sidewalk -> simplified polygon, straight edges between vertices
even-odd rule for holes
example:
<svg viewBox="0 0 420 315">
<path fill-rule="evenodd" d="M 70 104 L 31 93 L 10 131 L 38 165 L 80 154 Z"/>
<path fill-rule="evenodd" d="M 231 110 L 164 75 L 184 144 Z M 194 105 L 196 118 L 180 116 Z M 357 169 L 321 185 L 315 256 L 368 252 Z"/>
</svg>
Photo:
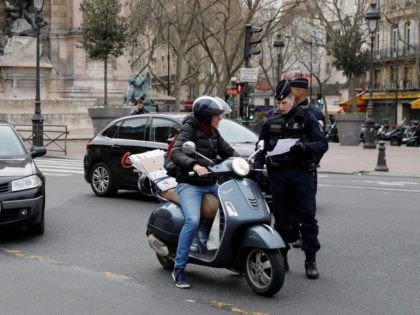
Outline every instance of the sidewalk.
<svg viewBox="0 0 420 315">
<path fill-rule="evenodd" d="M 386 165 L 390 171 L 375 171 L 378 161 L 378 149 L 364 149 L 362 143 L 358 146 L 342 146 L 336 143 L 329 143 L 329 149 L 321 161 L 320 165 L 319 172 L 330 173 L 359 174 L 381 175 L 392 176 L 397 176 L 420 177 L 420 147 L 390 146 L 389 142 L 385 142 L 385 153 Z"/>
<path fill-rule="evenodd" d="M 390 171 L 383 172 L 375 171 L 378 160 L 378 149 L 363 149 L 363 145 L 355 146 L 342 146 L 336 143 L 329 143 L 329 149 L 321 161 L 318 172 L 323 173 L 356 174 L 363 174 L 393 176 L 420 177 L 420 147 L 391 146 L 385 141 L 385 151 L 386 165 Z M 55 157 L 63 157 L 79 159 L 83 159 L 86 145 L 89 140 L 70 139 L 67 146 L 68 152 L 67 156 L 59 152 L 48 152 L 46 156 Z"/>
</svg>

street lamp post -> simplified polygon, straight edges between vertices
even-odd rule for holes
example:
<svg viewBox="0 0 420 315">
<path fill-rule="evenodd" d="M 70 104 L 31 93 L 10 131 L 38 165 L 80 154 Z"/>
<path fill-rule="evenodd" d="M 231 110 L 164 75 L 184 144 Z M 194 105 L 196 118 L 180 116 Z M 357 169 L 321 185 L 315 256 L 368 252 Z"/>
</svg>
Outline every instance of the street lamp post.
<svg viewBox="0 0 420 315">
<path fill-rule="evenodd" d="M 282 58 L 281 51 L 282 49 L 285 45 L 281 38 L 281 34 L 279 32 L 276 36 L 277 38 L 274 42 L 273 46 L 276 48 L 277 48 L 277 71 L 276 76 L 277 82 L 279 82 L 281 78 L 281 75 L 280 70 L 281 72 Z"/>
<path fill-rule="evenodd" d="M 367 115 L 365 133 L 365 142 L 362 148 L 369 149 L 376 149 L 374 130 L 375 121 L 373 117 L 373 100 L 372 102 L 373 94 L 373 81 L 374 83 L 373 74 L 373 54 L 375 34 L 377 31 L 378 25 L 378 21 L 381 17 L 380 18 L 380 13 L 376 3 L 372 2 L 370 7 L 366 14 L 365 19 L 367 22 L 370 34 L 371 45 L 370 56 L 370 75 L 369 94 L 369 98 L 367 108 Z"/>
<path fill-rule="evenodd" d="M 310 74 L 309 91 L 309 98 L 311 104 L 313 98 L 312 97 L 313 83 L 312 85 L 313 67 L 313 44 L 312 39 L 309 43 L 310 47 Z"/>
<path fill-rule="evenodd" d="M 309 89 L 309 101 L 312 102 L 312 86 L 313 66 L 313 43 L 312 39 L 308 41 L 309 40 L 304 40 L 302 37 L 302 40 L 305 44 L 310 45 L 310 66 L 309 64 L 310 70 Z"/>
<path fill-rule="evenodd" d="M 40 147 L 38 146 L 43 146 L 43 118 L 41 112 L 40 87 L 40 19 L 41 21 L 40 14 L 42 10 L 44 4 L 44 0 L 33 0 L 33 3 L 35 11 L 36 33 L 36 88 L 35 105 L 35 109 L 34 114 L 32 118 L 32 122 L 33 146 Z"/>
<path fill-rule="evenodd" d="M 171 23 L 168 23 L 167 35 L 168 35 L 167 44 L 168 48 L 167 46 L 167 94 L 169 97 L 170 93 L 170 27 Z"/>
<path fill-rule="evenodd" d="M 398 81 L 399 75 L 398 76 L 399 68 L 399 43 L 400 37 L 399 35 L 398 24 L 393 25 L 396 29 L 396 55 L 395 74 L 395 105 L 394 109 L 395 117 L 395 124 L 397 121 L 397 116 L 398 98 L 399 85 Z"/>
</svg>

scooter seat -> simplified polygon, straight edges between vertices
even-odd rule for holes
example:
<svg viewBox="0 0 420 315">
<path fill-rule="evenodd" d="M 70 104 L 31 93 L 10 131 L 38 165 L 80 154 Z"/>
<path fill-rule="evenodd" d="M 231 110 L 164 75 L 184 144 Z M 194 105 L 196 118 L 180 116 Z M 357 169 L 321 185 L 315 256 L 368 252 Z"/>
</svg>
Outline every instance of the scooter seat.
<svg viewBox="0 0 420 315">
<path fill-rule="evenodd" d="M 219 207 L 219 203 L 217 199 L 211 194 L 205 194 L 203 197 L 201 207 L 201 214 L 202 218 L 209 219 L 213 220 L 215 218 L 217 211 Z M 180 201 L 176 192 L 176 189 L 170 189 L 166 191 L 162 191 L 159 196 L 178 205 L 180 205 Z"/>
</svg>

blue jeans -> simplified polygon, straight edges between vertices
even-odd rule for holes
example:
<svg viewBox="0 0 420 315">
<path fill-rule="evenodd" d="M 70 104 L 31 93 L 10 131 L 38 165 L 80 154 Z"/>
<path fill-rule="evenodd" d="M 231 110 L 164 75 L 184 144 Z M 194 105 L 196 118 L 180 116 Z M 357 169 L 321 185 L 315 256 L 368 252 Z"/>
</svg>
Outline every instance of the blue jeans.
<svg viewBox="0 0 420 315">
<path fill-rule="evenodd" d="M 199 186 L 183 183 L 177 184 L 177 193 L 180 200 L 182 210 L 184 217 L 184 224 L 180 233 L 176 255 L 175 262 L 175 268 L 185 268 L 189 258 L 190 248 L 200 222 L 201 212 L 201 204 L 203 195 L 207 193 L 212 193 L 217 199 L 217 193 L 218 185 Z"/>
</svg>

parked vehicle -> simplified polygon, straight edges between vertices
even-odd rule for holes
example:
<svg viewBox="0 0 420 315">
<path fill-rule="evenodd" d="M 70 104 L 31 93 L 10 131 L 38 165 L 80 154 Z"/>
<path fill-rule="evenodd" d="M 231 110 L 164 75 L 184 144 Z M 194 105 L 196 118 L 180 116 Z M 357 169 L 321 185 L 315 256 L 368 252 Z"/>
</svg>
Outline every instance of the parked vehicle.
<svg viewBox="0 0 420 315">
<path fill-rule="evenodd" d="M 392 146 L 400 146 L 405 135 L 407 128 L 404 126 L 402 125 L 398 127 L 387 132 L 385 135 L 383 140 L 388 140 Z"/>
<path fill-rule="evenodd" d="M 338 131 L 336 125 L 336 124 L 334 121 L 326 130 L 326 137 L 328 142 L 333 142 L 337 143 L 339 142 Z"/>
<path fill-rule="evenodd" d="M 209 235 L 198 233 L 194 239 L 189 258 L 189 263 L 218 268 L 227 268 L 245 274 L 247 283 L 256 294 L 267 296 L 274 295 L 280 290 L 284 282 L 285 274 L 285 269 L 280 250 L 286 246 L 279 234 L 271 226 L 271 215 L 260 188 L 248 175 L 250 171 L 250 165 L 245 159 L 237 157 L 228 159 L 219 164 L 207 167 L 210 172 L 209 176 L 229 176 L 230 178 L 222 183 L 218 188 L 219 204 L 218 217 L 215 221 L 217 240 L 216 246 L 209 248 Z M 184 221 L 183 214 L 179 206 L 172 201 L 164 201 L 152 213 L 148 221 L 146 234 L 150 245 L 155 251 L 158 260 L 165 269 L 173 270 L 178 240 Z M 200 154 L 195 151 L 195 143 L 187 142 L 183 144 L 183 149 L 186 154 Z"/>
<path fill-rule="evenodd" d="M 137 180 L 139 176 L 134 170 L 128 157 L 132 154 L 142 153 L 156 149 L 166 150 L 170 140 L 179 130 L 183 119 L 189 113 L 153 113 L 140 115 L 123 117 L 110 122 L 98 135 L 87 144 L 84 160 L 84 178 L 91 186 L 94 193 L 99 196 L 113 196 L 119 189 L 138 190 Z M 255 149 L 255 144 L 258 140 L 258 136 L 252 131 L 241 125 L 229 119 L 223 119 L 220 123 L 218 130 L 226 141 L 242 156 L 249 156 Z"/>
<path fill-rule="evenodd" d="M 44 234 L 45 200 L 45 178 L 32 159 L 46 154 L 46 149 L 43 147 L 32 148 L 30 152 L 26 149 L 19 135 L 10 123 L 4 121 L 0 121 L 0 228 L 14 226 L 25 226 L 30 234 L 39 235 Z"/>
<path fill-rule="evenodd" d="M 420 145 L 420 132 L 419 121 L 417 120 L 412 120 L 410 123 L 410 127 L 407 131 L 404 138 L 403 137 L 402 143 L 406 144 L 406 146 L 409 146 L 416 147 Z"/>
</svg>

